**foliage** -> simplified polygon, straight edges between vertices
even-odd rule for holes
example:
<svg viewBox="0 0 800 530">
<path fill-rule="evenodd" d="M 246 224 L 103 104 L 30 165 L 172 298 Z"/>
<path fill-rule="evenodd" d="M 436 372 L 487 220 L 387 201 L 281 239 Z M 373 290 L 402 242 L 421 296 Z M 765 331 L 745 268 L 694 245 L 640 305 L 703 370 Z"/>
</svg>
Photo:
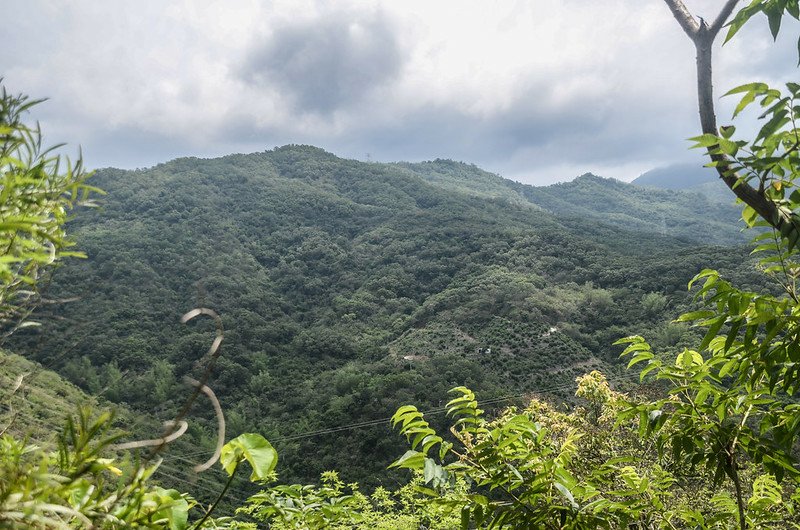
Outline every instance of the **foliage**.
<svg viewBox="0 0 800 530">
<path fill-rule="evenodd" d="M 457 397 L 448 403 L 448 415 L 452 416 L 454 443 L 443 439 L 428 424 L 421 413 L 412 406 L 400 407 L 392 421 L 410 441 L 412 448 L 394 463 L 395 467 L 423 470 L 433 503 L 443 505 L 460 514 L 463 529 L 472 524 L 479 528 L 616 528 L 629 524 L 646 524 L 664 505 L 674 481 L 669 474 L 634 457 L 639 449 L 635 442 L 634 429 L 626 428 L 612 433 L 614 411 L 619 405 L 620 395 L 610 390 L 602 375 L 595 372 L 580 379 L 580 393 L 589 397 L 592 408 L 601 400 L 603 412 L 594 427 L 584 421 L 585 410 L 579 408 L 568 414 L 558 412 L 545 403 L 534 399 L 522 410 L 508 409 L 497 419 L 489 420 L 478 406 L 473 393 L 464 387 L 453 389 Z M 455 479 L 473 486 L 457 495 L 449 489 Z M 448 492 L 449 497 L 439 498 L 441 492 Z"/>
<path fill-rule="evenodd" d="M 760 442 L 747 434 L 734 410 L 725 418 L 728 429 L 720 428 L 715 409 L 705 410 L 695 395 L 703 388 L 691 389 L 684 372 L 694 356 L 690 353 L 682 356 L 658 378 L 668 380 L 680 371 L 672 397 L 654 402 L 633 400 L 611 390 L 601 373 L 594 373 L 578 378 L 578 393 L 586 397 L 590 411 L 601 403 L 596 422 L 586 422 L 586 410 L 581 406 L 569 413 L 559 412 L 535 398 L 521 411 L 511 407 L 493 421 L 487 418 L 467 388 L 453 389 L 458 396 L 448 404 L 453 442 L 440 437 L 413 405 L 399 408 L 392 421 L 410 441 L 410 449 L 392 466 L 423 471 L 430 503 L 460 514 L 463 528 L 621 528 L 633 526 L 644 529 L 701 528 L 732 528 L 739 525 L 738 499 L 742 502 L 747 528 L 760 528 L 777 522 L 794 525 L 800 494 L 794 482 L 783 483 L 766 469 L 774 469 L 778 456 L 764 460 L 763 468 L 739 455 L 728 458 L 737 451 L 747 452 Z M 633 339 L 629 349 L 644 359 L 643 342 Z M 455 479 L 472 487 L 456 492 L 450 487 Z M 739 478 L 726 486 L 719 480 L 728 472 Z M 649 437 L 654 436 L 659 452 L 652 452 Z M 745 408 L 752 404 L 743 399 Z"/>
<path fill-rule="evenodd" d="M 227 443 L 221 451 L 220 461 L 227 474 L 233 475 L 240 462 L 245 461 L 249 463 L 252 469 L 250 480 L 254 481 L 258 480 L 262 481 L 270 477 L 277 463 L 278 454 L 270 443 L 260 435 L 249 433 L 245 433 Z"/>
<path fill-rule="evenodd" d="M 787 83 L 785 93 L 764 83 L 750 83 L 730 90 L 726 95 L 741 95 L 741 99 L 734 112 L 734 118 L 756 102 L 761 108 L 759 118 L 765 121 L 753 140 L 733 140 L 736 129 L 733 125 L 720 127 L 719 135 L 707 134 L 693 138 L 696 147 L 708 149 L 711 154 L 726 157 L 710 164 L 723 167 L 725 171 L 756 188 L 771 202 L 777 206 L 775 219 L 763 219 L 759 224 L 757 211 L 750 206 L 745 207 L 742 216 L 748 226 L 769 226 L 781 234 L 776 241 L 758 247 L 759 252 L 777 246 L 785 245 L 784 252 L 791 252 L 797 244 L 798 233 L 791 228 L 800 226 L 800 216 L 795 212 L 800 206 L 800 194 L 795 183 L 800 161 L 797 121 L 800 110 L 796 103 L 800 97 L 800 84 Z M 791 288 L 792 267 L 782 262 L 787 257 L 778 253 L 770 271 L 787 271 L 785 287 Z M 771 235 L 763 235 L 760 239 L 768 239 Z M 779 242 L 781 237 L 785 239 L 784 243 Z"/>
<path fill-rule="evenodd" d="M 333 524 L 353 524 L 359 519 L 358 512 L 353 509 L 356 502 L 355 495 L 345 493 L 345 485 L 334 471 L 322 474 L 322 484 L 319 488 L 309 485 L 277 485 L 262 491 L 249 499 L 247 506 L 240 509 L 241 513 L 247 513 L 263 521 L 278 521 L 271 527 L 280 528 L 282 523 L 285 528 L 299 528 L 313 530 L 328 528 Z"/>
<path fill-rule="evenodd" d="M 619 416 L 624 419 L 639 418 L 640 434 L 653 439 L 660 458 L 669 461 L 678 473 L 688 476 L 696 475 L 701 468 L 716 489 L 728 479 L 734 495 L 729 504 L 735 508 L 714 517 L 716 521 L 727 520 L 730 527 L 738 521 L 743 525 L 756 528 L 774 519 L 793 515 L 800 496 L 795 493 L 799 475 L 793 449 L 797 439 L 796 425 L 800 419 L 796 406 L 780 391 L 776 393 L 763 373 L 756 361 L 753 373 L 741 365 L 750 363 L 745 346 L 737 345 L 735 353 L 723 346 L 728 337 L 712 335 L 705 357 L 696 351 L 686 349 L 673 361 L 663 361 L 655 356 L 642 337 L 631 337 L 618 342 L 628 344 L 624 354 L 632 356 L 629 366 L 644 362 L 641 377 L 652 373 L 659 380 L 670 383 L 668 396 L 652 402 L 634 404 Z M 753 490 L 751 498 L 746 497 L 745 487 L 748 481 L 741 474 L 749 467 Z M 792 499 L 786 502 L 779 483 L 787 474 L 789 481 L 784 487 Z"/>
<path fill-rule="evenodd" d="M 777 280 L 784 294 L 758 293 L 735 288 L 714 270 L 701 271 L 689 285 L 701 284 L 695 293 L 706 309 L 685 313 L 677 321 L 694 323 L 705 332 L 696 350 L 685 348 L 672 360 L 657 355 L 643 338 L 635 336 L 616 342 L 628 346 L 622 354 L 632 356 L 628 368 L 644 362 L 640 378 L 650 375 L 667 386 L 667 396 L 653 401 L 631 402 L 616 413 L 618 428 L 637 422 L 640 439 L 653 441 L 657 452 L 651 465 L 641 456 L 615 471 L 629 489 L 608 490 L 603 469 L 632 452 L 600 452 L 599 459 L 585 457 L 583 478 L 569 468 L 578 439 L 592 432 L 569 431 L 559 440 L 563 446 L 542 444 L 554 438 L 528 415 L 504 416 L 492 430 L 469 390 L 456 388 L 462 395 L 448 405 L 455 418 L 453 431 L 459 450 L 437 435 L 414 406 L 398 409 L 393 421 L 409 439 L 412 448 L 394 465 L 435 470 L 427 482 L 445 487 L 451 474 L 467 474 L 477 487 L 500 492 L 496 501 L 475 491 L 461 499 L 463 529 L 472 521 L 480 527 L 486 518 L 488 527 L 618 527 L 631 524 L 647 528 L 674 528 L 679 524 L 699 528 L 760 528 L 773 525 L 797 527 L 799 463 L 796 454 L 800 422 L 800 407 L 795 401 L 800 371 L 800 346 L 797 247 L 800 230 L 800 190 L 796 189 L 800 141 L 797 119 L 800 85 L 788 82 L 786 94 L 759 82 L 732 89 L 727 95 L 742 95 L 733 117 L 758 101 L 765 122 L 752 141 L 732 140 L 736 127 L 722 126 L 718 133 L 694 137 L 695 147 L 706 148 L 723 175 L 749 185 L 775 206 L 775 217 L 759 220 L 756 208 L 746 203 L 742 216 L 747 225 L 769 228 L 755 237 L 763 271 Z M 777 36 L 784 11 L 798 19 L 796 2 L 753 0 L 730 24 L 729 38 L 758 11 L 766 13 L 773 36 Z M 608 398 L 598 373 L 580 378 L 578 394 L 588 399 L 595 422 Z M 678 500 L 676 487 L 686 476 L 696 481 L 700 476 L 709 482 L 708 495 Z M 647 308 L 663 304 L 656 296 L 646 295 L 641 301 Z M 439 464 L 427 452 L 439 445 Z M 446 464 L 445 457 L 452 452 L 458 459 Z M 634 492 L 650 494 L 649 499 L 635 498 Z M 645 469 L 651 473 L 649 480 L 642 478 Z"/>
<path fill-rule="evenodd" d="M 738 12 L 735 16 L 728 24 L 728 31 L 725 40 L 726 42 L 736 35 L 741 28 L 754 16 L 761 13 L 767 17 L 769 28 L 773 38 L 777 38 L 780 29 L 783 16 L 787 14 L 795 19 L 800 19 L 800 7 L 796 0 L 752 0 L 749 4 Z"/>
<path fill-rule="evenodd" d="M 687 309 L 691 303 L 660 270 L 671 268 L 674 279 L 710 256 L 740 262 L 736 250 L 689 250 L 691 244 L 654 233 L 642 236 L 641 250 L 632 250 L 619 226 L 632 222 L 653 231 L 652 205 L 642 204 L 621 185 L 587 175 L 568 189 L 574 197 L 625 196 L 626 216 L 613 211 L 611 227 L 594 222 L 605 201 L 555 216 L 542 210 L 564 211 L 558 189 L 544 191 L 515 186 L 481 173 L 479 183 L 464 183 L 472 171 L 449 162 L 394 166 L 343 161 L 319 150 L 295 146 L 207 162 L 182 159 L 146 172 L 109 172 L 103 178 L 121 194 L 103 222 L 75 223 L 98 257 L 73 269 L 79 284 L 98 292 L 77 309 L 88 322 L 112 318 L 112 327 L 97 326 L 85 349 L 62 367 L 142 408 L 168 405 L 170 382 L 196 368 L 184 352 L 199 350 L 199 337 L 156 331 L 197 285 L 200 298 L 212 296 L 239 325 L 234 347 L 221 358 L 216 375 L 222 397 L 241 427 L 277 419 L 297 421 L 290 434 L 353 421 L 354 409 L 375 417 L 399 397 L 416 397 L 462 380 L 499 394 L 541 388 L 543 381 L 568 377 L 588 366 L 606 366 L 616 351 L 602 346 L 608 334 L 663 320 L 667 308 Z M 795 103 L 800 86 L 787 84 L 788 96 L 756 82 L 730 91 L 744 96 L 736 114 L 758 99 L 767 122 L 753 141 L 733 141 L 733 126 L 695 139 L 725 171 L 736 172 L 778 206 L 778 218 L 765 220 L 777 230 L 758 236 L 764 271 L 778 278 L 785 294 L 739 290 L 711 270 L 700 273 L 697 296 L 709 309 L 687 313 L 678 321 L 695 322 L 703 334 L 683 327 L 664 328 L 670 347 L 696 337 L 700 344 L 667 361 L 638 336 L 625 340 L 627 354 L 668 391 L 667 398 L 625 400 L 597 370 L 579 378 L 575 410 L 562 413 L 538 399 L 490 418 L 465 385 L 445 407 L 452 423 L 448 432 L 413 406 L 399 408 L 392 420 L 411 446 L 392 466 L 416 472 L 409 487 L 399 490 L 400 509 L 385 489 L 368 496 L 328 471 L 319 486 L 273 485 L 252 496 L 238 514 L 279 528 L 382 527 L 391 513 L 400 528 L 469 526 L 496 528 L 750 528 L 795 523 L 798 502 L 795 446 L 800 425 L 800 409 L 795 402 L 799 358 L 795 254 L 800 226 L 800 192 L 794 189 L 798 146 Z M 68 424 L 54 453 L 3 438 L 0 521 L 17 527 L 134 526 L 186 529 L 195 500 L 147 483 L 157 465 L 120 465 L 100 455 L 114 437 L 104 437 L 108 417 L 93 420 L 84 412 Z M 40 277 L 40 266 L 68 254 L 63 229 L 67 211 L 92 190 L 79 179 L 49 198 L 42 216 L 10 212 L 6 278 L 11 300 Z M 192 527 L 253 528 L 251 522 L 212 517 L 245 461 L 252 468 L 250 479 L 264 485 L 274 477 L 278 451 L 260 435 L 243 434 L 223 447 L 221 461 L 228 482 Z M 366 475 L 390 447 L 358 432 L 341 443 L 336 462 Z M 754 0 L 732 23 L 731 34 L 756 11 L 765 12 L 776 35 L 784 8 L 797 19 L 796 2 Z M 26 177 L 2 189 L 25 204 L 33 181 Z M 38 134 L 22 126 L 21 146 L 38 156 Z M 54 361 L 67 334 L 54 335 L 44 358 Z M 44 157 L 41 167 L 59 179 L 58 159 Z M 289 442 L 286 451 L 297 456 L 310 446 Z M 675 209 L 661 201 L 662 227 Z M 745 221 L 756 226 L 756 210 L 744 210 Z M 7 158 L 7 174 L 25 165 Z M 311 454 L 313 472 L 326 455 Z M 8 107 L 26 110 L 25 99 Z"/>
<path fill-rule="evenodd" d="M 48 451 L 23 443 L 7 434 L 0 437 L 0 526 L 7 528 L 61 529 L 66 528 L 160 528 L 172 530 L 181 530 L 187 527 L 188 511 L 195 502 L 187 495 L 146 483 L 158 466 L 119 464 L 114 459 L 101 456 L 118 436 L 109 433 L 111 417 L 107 412 L 93 419 L 87 409 L 81 409 L 76 419 L 70 418 L 60 438 L 57 451 Z"/>
<path fill-rule="evenodd" d="M 84 256 L 80 253 L 68 249 L 75 244 L 67 235 L 65 227 L 70 211 L 78 205 L 92 205 L 89 194 L 100 191 L 84 183 L 90 175 L 84 170 L 80 156 L 74 164 L 55 152 L 60 146 L 44 148 L 38 125 L 32 126 L 23 121 L 27 112 L 41 101 L 9 93 L 4 86 L 0 86 L 0 193 L 0 297 L 0 324 L 6 327 L 17 323 L 32 307 L 38 296 L 37 283 L 55 262 L 69 256 Z"/>
<path fill-rule="evenodd" d="M 684 351 L 673 369 L 652 358 L 648 345 L 635 337 L 628 349 L 637 352 L 631 362 L 648 361 L 645 371 L 653 370 L 657 377 L 674 382 L 679 400 L 654 404 L 665 409 L 651 428 L 656 432 L 667 427 L 675 457 L 688 459 L 693 465 L 702 463 L 715 470 L 716 481 L 727 475 L 736 487 L 739 525 L 755 524 L 746 509 L 763 506 L 763 502 L 745 503 L 741 496 L 740 461 L 746 459 L 761 465 L 768 474 L 761 474 L 755 481 L 776 486 L 764 490 L 777 491 L 784 474 L 792 482 L 798 481 L 797 461 L 794 451 L 800 432 L 800 409 L 793 399 L 797 390 L 799 350 L 797 320 L 800 303 L 796 289 L 800 192 L 797 188 L 799 137 L 796 100 L 800 95 L 800 85 L 787 82 L 785 93 L 758 81 L 734 88 L 726 94 L 740 96 L 733 118 L 757 102 L 763 124 L 752 140 L 734 140 L 735 126 L 720 126 L 718 135 L 708 133 L 695 138 L 695 147 L 706 148 L 723 176 L 736 177 L 737 183 L 750 185 L 774 207 L 774 214 L 760 219 L 757 210 L 748 202 L 741 215 L 748 226 L 766 226 L 770 230 L 755 237 L 762 270 L 780 283 L 784 294 L 775 296 L 738 290 L 713 271 L 704 271 L 693 280 L 704 283 L 698 292 L 708 310 L 690 313 L 681 318 L 707 330 L 698 352 Z M 728 40 L 759 11 L 767 16 L 772 37 L 777 37 L 784 14 L 798 19 L 798 2 L 778 0 L 755 0 L 738 12 L 729 25 Z M 700 439 L 719 450 L 716 455 L 701 447 Z M 660 434 L 657 439 L 663 444 L 665 435 Z"/>
</svg>

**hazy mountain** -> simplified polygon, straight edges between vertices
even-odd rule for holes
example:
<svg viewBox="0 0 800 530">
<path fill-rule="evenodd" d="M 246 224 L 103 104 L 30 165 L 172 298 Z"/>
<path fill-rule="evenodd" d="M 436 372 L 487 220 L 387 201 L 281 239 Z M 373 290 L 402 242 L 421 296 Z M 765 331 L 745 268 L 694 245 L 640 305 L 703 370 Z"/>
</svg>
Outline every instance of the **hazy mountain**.
<svg viewBox="0 0 800 530">
<path fill-rule="evenodd" d="M 639 186 L 647 186 L 665 189 L 681 190 L 695 187 L 712 182 L 717 182 L 718 178 L 715 171 L 711 168 L 703 167 L 702 163 L 689 163 L 675 164 L 664 167 L 657 168 L 646 172 L 631 182 Z"/>
<path fill-rule="evenodd" d="M 733 203 L 733 197 L 731 192 L 721 181 L 713 168 L 702 167 L 702 163 L 682 163 L 651 170 L 634 179 L 631 183 L 637 186 L 674 190 L 681 190 L 689 192 L 699 193 L 709 200 L 729 204 Z"/>
</svg>

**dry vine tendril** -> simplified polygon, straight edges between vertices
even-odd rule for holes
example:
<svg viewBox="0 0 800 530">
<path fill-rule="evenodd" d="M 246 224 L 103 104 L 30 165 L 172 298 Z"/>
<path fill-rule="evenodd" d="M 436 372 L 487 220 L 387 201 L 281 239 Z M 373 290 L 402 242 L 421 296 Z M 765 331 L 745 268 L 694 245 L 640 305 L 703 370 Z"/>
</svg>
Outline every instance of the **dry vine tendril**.
<svg viewBox="0 0 800 530">
<path fill-rule="evenodd" d="M 149 447 L 156 447 L 147 457 L 148 460 L 153 458 L 166 448 L 168 444 L 176 440 L 185 433 L 188 428 L 188 423 L 184 420 L 194 402 L 201 393 L 205 394 L 212 403 L 217 420 L 218 428 L 217 441 L 215 451 L 207 461 L 192 468 L 195 472 L 199 473 L 208 469 L 219 459 L 225 438 L 225 424 L 224 415 L 220 404 L 213 391 L 206 384 L 219 354 L 220 346 L 224 337 L 224 329 L 220 316 L 214 311 L 207 308 L 196 308 L 181 316 L 181 323 L 185 324 L 196 317 L 202 315 L 207 315 L 214 319 L 216 326 L 216 336 L 206 355 L 211 356 L 199 381 L 185 376 L 184 381 L 195 388 L 176 417 L 172 420 L 164 422 L 166 429 L 163 437 L 152 439 L 135 441 L 114 445 L 112 449 L 121 450 Z"/>
</svg>

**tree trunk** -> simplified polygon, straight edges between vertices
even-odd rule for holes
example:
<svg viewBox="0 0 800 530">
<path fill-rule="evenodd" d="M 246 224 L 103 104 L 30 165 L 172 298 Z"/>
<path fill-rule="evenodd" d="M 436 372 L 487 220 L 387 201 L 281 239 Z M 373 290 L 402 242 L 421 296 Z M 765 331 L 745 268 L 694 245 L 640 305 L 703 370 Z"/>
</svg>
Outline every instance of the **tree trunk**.
<svg viewBox="0 0 800 530">
<path fill-rule="evenodd" d="M 711 26 L 707 25 L 704 21 L 698 22 L 691 14 L 681 0 L 664 0 L 679 24 L 692 41 L 696 50 L 698 107 L 702 133 L 718 135 L 715 113 L 712 72 L 712 49 L 715 38 L 726 22 L 739 0 L 728 0 Z M 746 182 L 739 182 L 738 177 L 730 168 L 726 156 L 709 153 L 710 158 L 718 164 L 715 168 L 723 181 L 734 194 L 746 204 L 753 208 L 760 216 L 774 227 L 779 229 L 785 220 L 774 203 Z"/>
</svg>

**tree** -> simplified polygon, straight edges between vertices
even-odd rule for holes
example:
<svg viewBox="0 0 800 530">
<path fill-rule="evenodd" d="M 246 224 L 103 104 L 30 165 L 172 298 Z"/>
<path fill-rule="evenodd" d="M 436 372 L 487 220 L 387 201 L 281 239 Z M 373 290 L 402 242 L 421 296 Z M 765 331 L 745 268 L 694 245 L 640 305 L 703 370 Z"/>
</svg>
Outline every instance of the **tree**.
<svg viewBox="0 0 800 530">
<path fill-rule="evenodd" d="M 770 173 L 773 169 L 784 167 L 779 160 L 763 160 L 768 163 L 761 173 L 752 173 L 734 158 L 739 148 L 728 140 L 734 130 L 730 128 L 717 129 L 712 80 L 712 46 L 719 32 L 727 25 L 728 29 L 725 41 L 729 41 L 747 21 L 760 12 L 767 16 L 773 37 L 777 37 L 784 12 L 796 19 L 800 18 L 800 11 L 797 0 L 754 0 L 746 7 L 739 11 L 730 23 L 726 24 L 739 0 L 727 0 L 710 26 L 703 19 L 697 20 L 689 11 L 681 0 L 664 0 L 674 17 L 695 45 L 696 53 L 698 106 L 703 140 L 700 145 L 707 148 L 712 162 L 722 180 L 738 198 L 771 226 L 788 235 L 792 233 L 795 243 L 800 235 L 800 217 L 782 203 L 785 196 L 773 194 L 769 189 Z M 768 111 L 776 120 L 770 120 L 755 141 L 768 137 L 778 140 L 774 133 L 785 124 L 786 115 L 793 115 L 793 110 L 785 108 L 787 100 L 767 88 L 763 95 L 768 95 L 766 105 L 773 105 Z M 766 151 L 757 149 L 752 153 L 762 159 L 778 158 L 786 162 L 796 157 L 796 146 L 792 147 L 793 142 L 786 146 L 787 151 L 775 158 L 775 151 L 778 145 L 766 145 Z M 746 97 L 737 112 L 752 101 L 754 93 L 748 91 Z"/>
<path fill-rule="evenodd" d="M 800 173 L 800 132 L 798 128 L 800 85 L 787 82 L 785 93 L 757 81 L 732 89 L 725 95 L 742 95 L 733 118 L 757 101 L 763 111 L 759 118 L 766 121 L 752 141 L 734 140 L 735 126 L 723 126 L 717 130 L 712 93 L 711 44 L 738 2 L 728 0 L 711 26 L 696 21 L 680 0 L 665 0 L 679 24 L 694 42 L 697 51 L 699 108 L 703 135 L 694 138 L 695 146 L 707 149 L 712 165 L 744 205 L 743 218 L 748 226 L 762 226 L 770 229 L 755 238 L 763 270 L 777 280 L 786 294 L 777 297 L 763 294 L 742 292 L 721 279 L 715 271 L 704 271 L 694 280 L 704 282 L 698 293 L 709 309 L 681 317 L 708 329 L 699 351 L 709 352 L 706 358 L 696 352 L 684 352 L 681 370 L 689 370 L 693 376 L 682 387 L 687 391 L 685 403 L 692 407 L 668 418 L 705 416 L 704 424 L 711 425 L 723 459 L 716 459 L 717 476 L 727 475 L 736 485 L 740 527 L 746 528 L 745 506 L 740 494 L 737 457 L 739 451 L 763 466 L 779 480 L 786 473 L 796 480 L 799 472 L 792 451 L 800 432 L 800 416 L 795 405 L 783 401 L 797 392 L 800 376 L 796 363 L 800 358 L 800 329 L 796 322 L 800 307 L 796 284 L 800 269 L 797 265 L 797 243 L 800 238 L 800 192 L 795 184 Z M 784 15 L 800 20 L 800 7 L 796 0 L 753 0 L 729 21 L 726 43 L 758 12 L 766 16 L 773 38 L 777 38 Z M 657 359 L 648 359 L 648 368 L 671 380 L 679 375 L 671 369 L 665 374 Z M 700 420 L 696 418 L 684 424 L 681 432 L 688 434 Z M 684 445 L 697 461 L 707 457 Z M 711 404 L 717 408 L 714 419 L 704 407 Z M 673 437 L 678 454 L 681 442 Z M 631 347 L 641 343 L 634 338 Z"/>
<path fill-rule="evenodd" d="M 80 252 L 69 250 L 75 243 L 68 237 L 65 225 L 73 208 L 79 205 L 92 206 L 91 194 L 101 191 L 86 184 L 86 179 L 92 174 L 84 170 L 80 155 L 75 163 L 55 152 L 61 145 L 43 148 L 40 126 L 26 124 L 23 120 L 29 110 L 43 100 L 31 100 L 28 96 L 9 94 L 0 77 L 0 185 L 0 325 L 8 326 L 16 324 L 26 316 L 39 299 L 40 280 L 61 258 L 83 256 Z"/>
</svg>

